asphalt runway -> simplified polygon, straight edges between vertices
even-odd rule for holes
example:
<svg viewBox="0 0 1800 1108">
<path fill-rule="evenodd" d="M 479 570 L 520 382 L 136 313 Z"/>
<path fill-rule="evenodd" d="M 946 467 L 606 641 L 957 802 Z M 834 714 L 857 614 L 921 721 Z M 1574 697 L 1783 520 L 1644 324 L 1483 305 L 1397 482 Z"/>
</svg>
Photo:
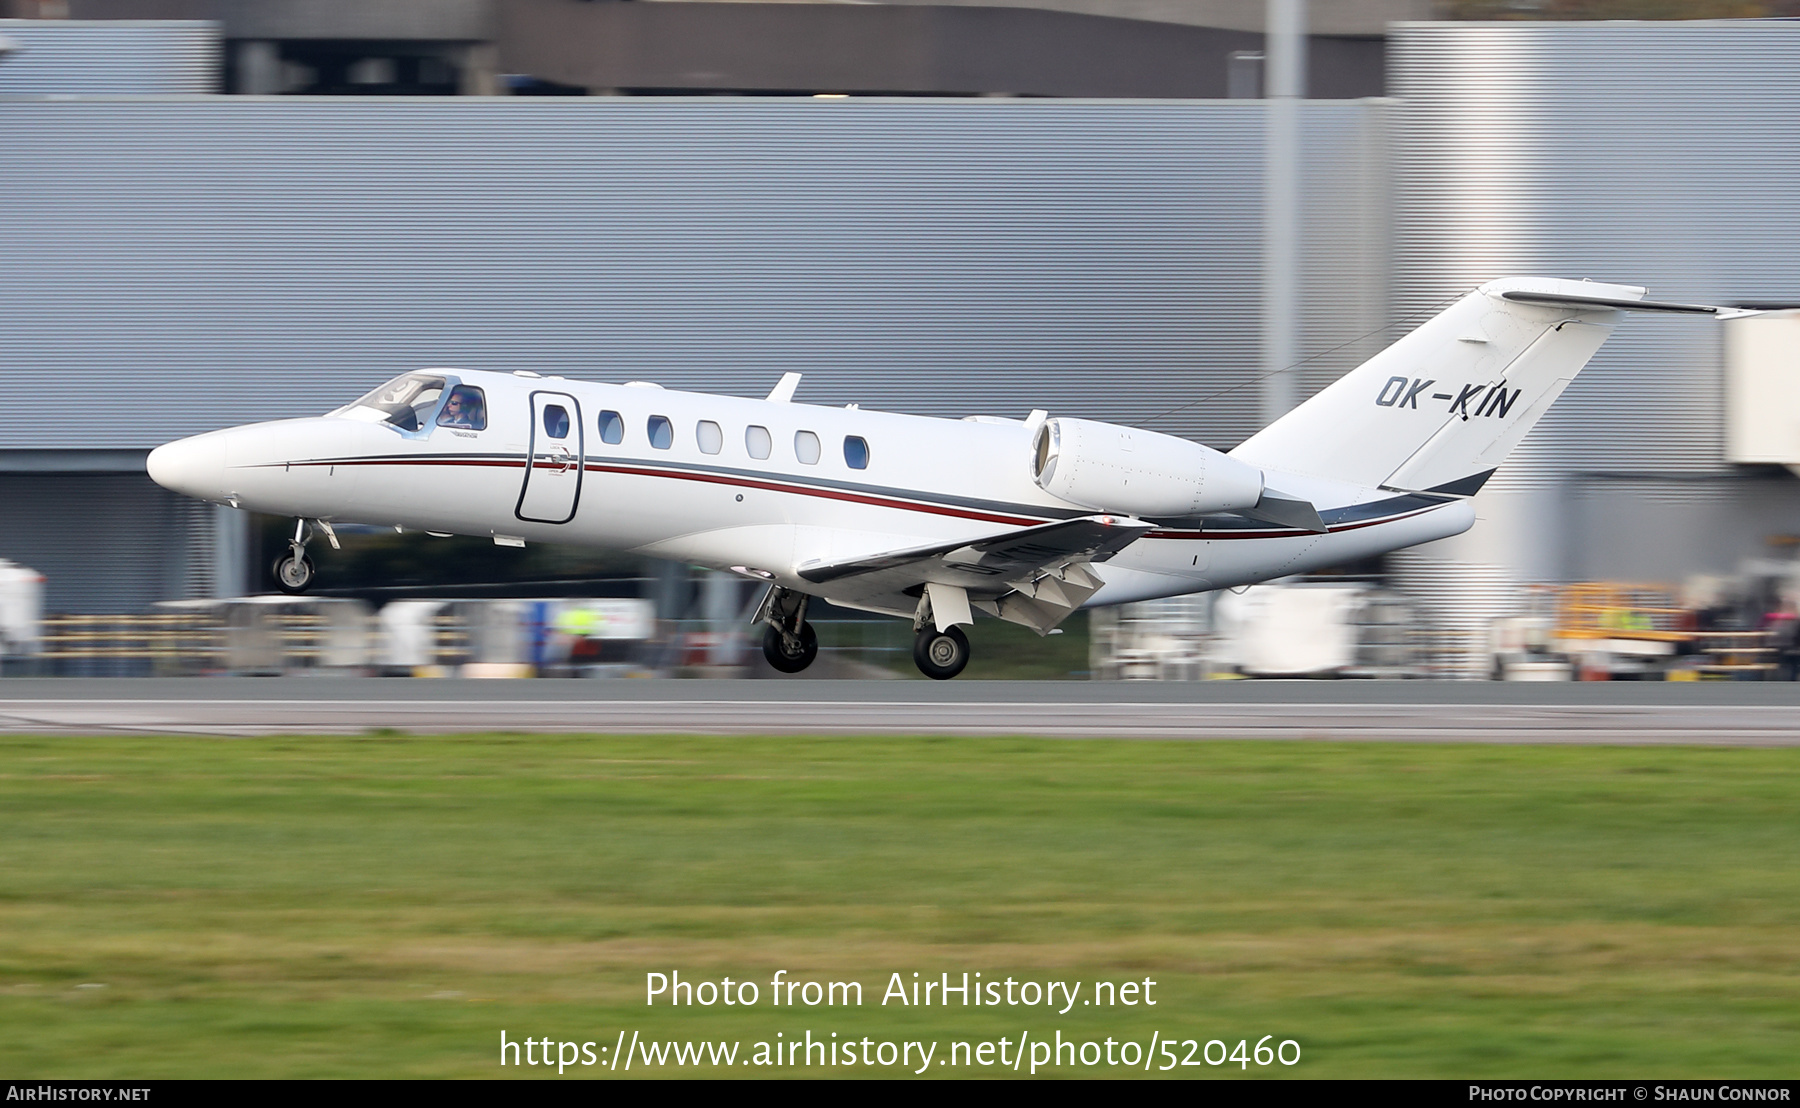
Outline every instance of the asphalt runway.
<svg viewBox="0 0 1800 1108">
<path fill-rule="evenodd" d="M 199 736 L 453 732 L 1035 736 L 1194 740 L 1235 738 L 1452 742 L 1800 746 L 1800 685 L 1766 683 L 1644 683 L 1548 684 L 1304 681 L 1158 683 L 731 680 L 695 681 L 593 680 L 474 681 L 295 677 L 178 679 L 0 679 L 0 733 L 59 735 L 185 734 Z"/>
</svg>

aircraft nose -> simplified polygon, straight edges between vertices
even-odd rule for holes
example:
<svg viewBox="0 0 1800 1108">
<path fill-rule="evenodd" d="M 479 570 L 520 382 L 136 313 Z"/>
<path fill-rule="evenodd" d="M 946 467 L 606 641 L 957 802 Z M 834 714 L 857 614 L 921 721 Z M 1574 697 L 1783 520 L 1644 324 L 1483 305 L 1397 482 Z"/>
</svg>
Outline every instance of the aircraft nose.
<svg viewBox="0 0 1800 1108">
<path fill-rule="evenodd" d="M 199 499 L 219 500 L 225 497 L 226 444 L 224 436 L 216 433 L 185 438 L 156 448 L 149 454 L 146 464 L 148 475 L 158 484 L 172 491 Z"/>
</svg>

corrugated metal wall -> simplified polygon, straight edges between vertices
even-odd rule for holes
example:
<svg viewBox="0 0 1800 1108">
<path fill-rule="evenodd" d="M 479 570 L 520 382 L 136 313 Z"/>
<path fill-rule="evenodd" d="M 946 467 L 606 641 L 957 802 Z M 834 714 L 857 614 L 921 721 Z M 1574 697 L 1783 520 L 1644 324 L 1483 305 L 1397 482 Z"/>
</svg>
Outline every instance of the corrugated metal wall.
<svg viewBox="0 0 1800 1108">
<path fill-rule="evenodd" d="M 219 92 L 221 36 L 218 23 L 199 21 L 132 22 L 128 21 L 68 22 L 0 19 L 0 36 L 11 40 L 21 48 L 0 61 L 0 95 L 135 94 L 199 94 Z"/>
<path fill-rule="evenodd" d="M 0 472 L 0 557 L 37 569 L 46 576 L 44 607 L 46 612 L 119 613 L 140 611 L 156 601 L 206 595 L 210 591 L 212 507 L 162 490 L 141 474 L 93 473 Z"/>
<path fill-rule="evenodd" d="M 1502 274 L 1530 273 L 1648 285 L 1654 297 L 1712 302 L 1800 297 L 1800 36 L 1800 22 L 1735 21 L 1715 23 L 1399 24 L 1392 38 L 1390 84 L 1403 101 L 1397 140 L 1397 302 L 1419 306 Z M 1501 484 L 1556 482 L 1571 471 L 1701 474 L 1723 470 L 1720 335 L 1716 323 L 1631 316 L 1495 480 Z"/>
<path fill-rule="evenodd" d="M 1654 297 L 1715 303 L 1800 297 L 1800 22 L 1400 24 L 1390 38 L 1390 88 L 1403 102 L 1395 111 L 1396 306 L 1416 309 L 1500 275 L 1537 274 L 1647 285 Z M 1483 519 L 1468 536 L 1409 553 L 1394 562 L 1400 585 L 1425 600 L 1472 676 L 1486 669 L 1486 623 L 1518 610 L 1524 582 L 1623 573 L 1672 581 L 1694 572 L 1722 572 L 1800 512 L 1800 485 L 1786 479 L 1751 486 L 1723 460 L 1721 326 L 1709 321 L 1631 315 L 1476 502 Z M 1617 500 L 1622 475 L 1655 485 L 1658 495 L 1633 497 L 1631 526 L 1596 526 L 1596 496 Z"/>
<path fill-rule="evenodd" d="M 514 369 L 760 395 L 787 369 L 806 372 L 800 399 L 939 414 L 1022 414 L 1032 406 L 1153 426 L 1228 447 L 1256 429 L 1261 111 L 1258 102 L 551 98 L 483 99 L 208 98 L 0 102 L 0 205 L 14 218 L 0 283 L 1 385 L 19 408 L 0 445 L 143 447 L 214 426 L 327 410 L 394 373 L 428 364 Z M 1383 131 L 1379 103 L 1308 103 L 1309 286 L 1327 308 L 1308 324 L 1307 350 L 1350 345 L 1308 365 L 1307 384 L 1320 386 L 1378 343 L 1353 341 L 1383 322 L 1385 289 L 1362 276 L 1385 268 L 1384 164 L 1368 144 Z"/>
</svg>

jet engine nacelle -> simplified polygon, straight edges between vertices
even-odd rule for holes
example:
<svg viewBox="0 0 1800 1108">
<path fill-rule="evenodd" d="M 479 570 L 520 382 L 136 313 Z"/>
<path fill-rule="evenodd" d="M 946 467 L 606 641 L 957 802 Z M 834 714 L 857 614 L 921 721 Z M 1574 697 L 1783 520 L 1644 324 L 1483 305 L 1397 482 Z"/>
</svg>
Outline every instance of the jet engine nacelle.
<svg viewBox="0 0 1800 1108">
<path fill-rule="evenodd" d="M 1039 487 L 1057 497 L 1092 509 L 1146 518 L 1194 516 L 1208 512 L 1255 508 L 1264 491 L 1262 471 L 1206 446 L 1168 435 L 1095 421 L 1059 417 L 1046 420 L 1034 440 L 1033 475 Z"/>
</svg>

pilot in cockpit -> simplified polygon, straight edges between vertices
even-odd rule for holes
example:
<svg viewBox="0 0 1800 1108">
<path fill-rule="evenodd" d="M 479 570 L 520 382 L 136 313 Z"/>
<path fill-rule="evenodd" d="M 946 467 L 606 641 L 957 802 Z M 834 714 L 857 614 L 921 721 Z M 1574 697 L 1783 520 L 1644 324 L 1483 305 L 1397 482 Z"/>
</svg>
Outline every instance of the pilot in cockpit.
<svg viewBox="0 0 1800 1108">
<path fill-rule="evenodd" d="M 486 423 L 485 412 L 481 390 L 470 386 L 460 385 L 453 389 L 437 422 L 438 426 L 470 430 L 484 430 Z"/>
</svg>

